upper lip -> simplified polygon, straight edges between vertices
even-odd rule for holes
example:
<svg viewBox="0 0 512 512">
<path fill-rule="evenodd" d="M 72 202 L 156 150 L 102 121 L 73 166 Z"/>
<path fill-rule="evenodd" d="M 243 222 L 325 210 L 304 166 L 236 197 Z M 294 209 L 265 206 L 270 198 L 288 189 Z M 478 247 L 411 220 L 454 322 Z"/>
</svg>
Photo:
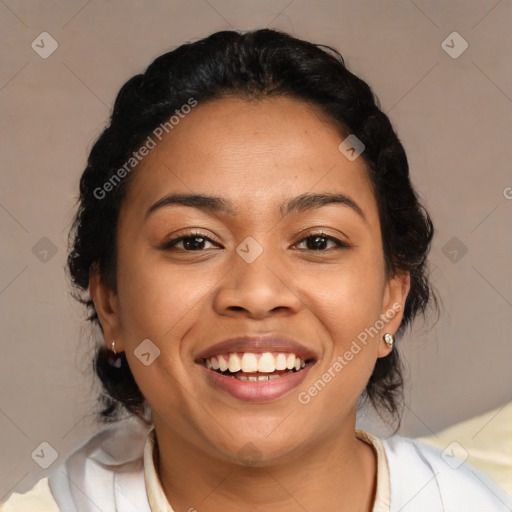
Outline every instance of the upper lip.
<svg viewBox="0 0 512 512">
<path fill-rule="evenodd" d="M 257 336 L 245 335 L 225 340 L 210 346 L 197 355 L 197 360 L 206 359 L 216 355 L 237 352 L 263 353 L 264 352 L 278 352 L 293 353 L 297 356 L 305 360 L 318 358 L 313 350 L 288 337 L 273 335 Z"/>
</svg>

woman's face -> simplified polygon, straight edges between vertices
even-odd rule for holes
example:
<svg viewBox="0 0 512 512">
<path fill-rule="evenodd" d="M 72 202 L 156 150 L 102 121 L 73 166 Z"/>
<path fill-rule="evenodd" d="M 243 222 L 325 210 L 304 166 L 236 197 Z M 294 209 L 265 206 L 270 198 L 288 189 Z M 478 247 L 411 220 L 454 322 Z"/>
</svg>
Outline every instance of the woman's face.
<svg viewBox="0 0 512 512">
<path fill-rule="evenodd" d="M 251 102 L 233 97 L 195 106 L 140 163 L 121 209 L 118 230 L 117 295 L 109 291 L 95 275 L 91 280 L 91 289 L 108 344 L 115 338 L 117 352 L 124 350 L 137 383 L 151 405 L 155 424 L 215 457 L 235 461 L 245 456 L 267 460 L 300 454 L 345 427 L 353 432 L 356 404 L 367 383 L 377 359 L 390 353 L 381 336 L 398 330 L 408 288 L 408 275 L 386 280 L 378 210 L 362 157 L 350 160 L 337 148 L 345 137 L 303 101 L 282 97 Z M 242 381 L 207 368 L 201 355 L 238 353 L 249 367 L 266 352 L 275 353 L 274 365 L 302 349 L 272 340 L 279 336 L 296 341 L 314 361 L 298 372 L 264 381 Z M 164 202 L 151 208 L 169 194 L 205 195 L 222 199 L 230 208 L 209 209 Z M 253 347 L 241 345 L 209 350 L 214 345 L 231 337 L 269 335 L 264 344 Z M 346 197 L 340 202 L 298 201 L 293 209 L 285 206 L 296 198 L 315 194 L 338 194 Z M 192 237 L 170 245 L 168 241 L 184 236 Z"/>
</svg>

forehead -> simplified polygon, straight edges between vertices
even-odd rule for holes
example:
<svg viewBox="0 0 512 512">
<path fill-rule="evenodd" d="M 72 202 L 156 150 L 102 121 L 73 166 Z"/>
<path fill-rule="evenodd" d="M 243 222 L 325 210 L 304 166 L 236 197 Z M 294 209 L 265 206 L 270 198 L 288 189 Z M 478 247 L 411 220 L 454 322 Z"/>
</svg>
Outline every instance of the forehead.
<svg viewBox="0 0 512 512">
<path fill-rule="evenodd" d="M 308 192 L 324 191 L 345 193 L 357 197 L 357 202 L 371 214 L 376 207 L 365 164 L 362 157 L 350 162 L 337 148 L 345 136 L 338 127 L 317 109 L 303 101 L 285 96 L 251 101 L 239 98 L 225 98 L 198 104 L 190 113 L 184 115 L 140 163 L 128 191 L 127 202 L 141 214 L 164 195 L 173 192 L 204 194 L 228 197 L 238 210 L 268 207 L 271 202 L 282 202 L 288 198 Z"/>
</svg>

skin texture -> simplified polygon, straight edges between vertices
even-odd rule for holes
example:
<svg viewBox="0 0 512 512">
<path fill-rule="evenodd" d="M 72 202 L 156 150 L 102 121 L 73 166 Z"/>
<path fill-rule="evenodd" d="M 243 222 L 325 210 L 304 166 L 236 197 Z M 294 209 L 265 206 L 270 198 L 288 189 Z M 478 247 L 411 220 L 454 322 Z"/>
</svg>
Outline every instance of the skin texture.
<svg viewBox="0 0 512 512">
<path fill-rule="evenodd" d="M 357 402 L 366 385 L 376 361 L 391 352 L 382 339 L 384 332 L 397 332 L 409 287 L 408 273 L 386 279 L 377 205 L 362 157 L 350 162 L 337 148 L 344 136 L 312 107 L 296 99 L 282 97 L 252 101 L 229 97 L 197 105 L 141 162 L 122 207 L 118 229 L 117 295 L 105 286 L 97 273 L 91 273 L 90 288 L 108 347 L 115 338 L 117 352 L 125 351 L 136 381 L 152 407 L 159 452 L 157 466 L 164 491 L 175 511 L 238 511 L 242 508 L 257 511 L 371 511 L 375 491 L 376 461 L 372 447 L 354 437 Z M 229 337 L 270 332 L 286 335 L 313 349 L 319 358 L 302 384 L 284 397 L 265 403 L 245 403 L 211 385 L 194 361 L 201 350 Z M 350 347 L 354 339 L 398 303 L 402 308 L 306 406 L 298 401 L 297 394 L 310 388 Z M 187 206 L 169 206 L 156 210 L 145 220 L 145 213 L 152 204 L 171 192 L 210 194 L 232 200 L 237 214 L 204 212 Z M 333 204 L 279 218 L 279 206 L 288 199 L 304 193 L 339 192 L 350 196 L 362 208 L 366 221 L 347 205 Z M 160 249 L 166 241 L 183 235 L 192 227 L 209 239 L 186 251 L 182 242 L 173 249 Z M 133 353 L 143 339 L 150 339 L 162 352 L 150 366 L 144 366 Z M 235 250 L 250 235 L 264 248 L 262 254 L 249 264 Z M 317 252 L 307 235 L 321 231 L 349 245 L 341 248 L 327 239 Z M 236 453 L 249 445 L 261 458 L 257 463 L 245 464 Z"/>
</svg>

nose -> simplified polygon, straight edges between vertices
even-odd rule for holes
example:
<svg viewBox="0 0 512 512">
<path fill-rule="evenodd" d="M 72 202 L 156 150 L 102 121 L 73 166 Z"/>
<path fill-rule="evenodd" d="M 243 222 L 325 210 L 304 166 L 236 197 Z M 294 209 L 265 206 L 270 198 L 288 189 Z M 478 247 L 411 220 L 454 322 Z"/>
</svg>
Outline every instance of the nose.
<svg viewBox="0 0 512 512">
<path fill-rule="evenodd" d="M 293 270 L 287 262 L 280 262 L 275 254 L 265 249 L 255 261 L 249 263 L 236 253 L 233 254 L 233 262 L 230 272 L 222 279 L 214 298 L 214 308 L 219 315 L 243 315 L 256 319 L 261 319 L 273 314 L 289 315 L 297 312 L 304 307 L 294 283 Z"/>
</svg>

